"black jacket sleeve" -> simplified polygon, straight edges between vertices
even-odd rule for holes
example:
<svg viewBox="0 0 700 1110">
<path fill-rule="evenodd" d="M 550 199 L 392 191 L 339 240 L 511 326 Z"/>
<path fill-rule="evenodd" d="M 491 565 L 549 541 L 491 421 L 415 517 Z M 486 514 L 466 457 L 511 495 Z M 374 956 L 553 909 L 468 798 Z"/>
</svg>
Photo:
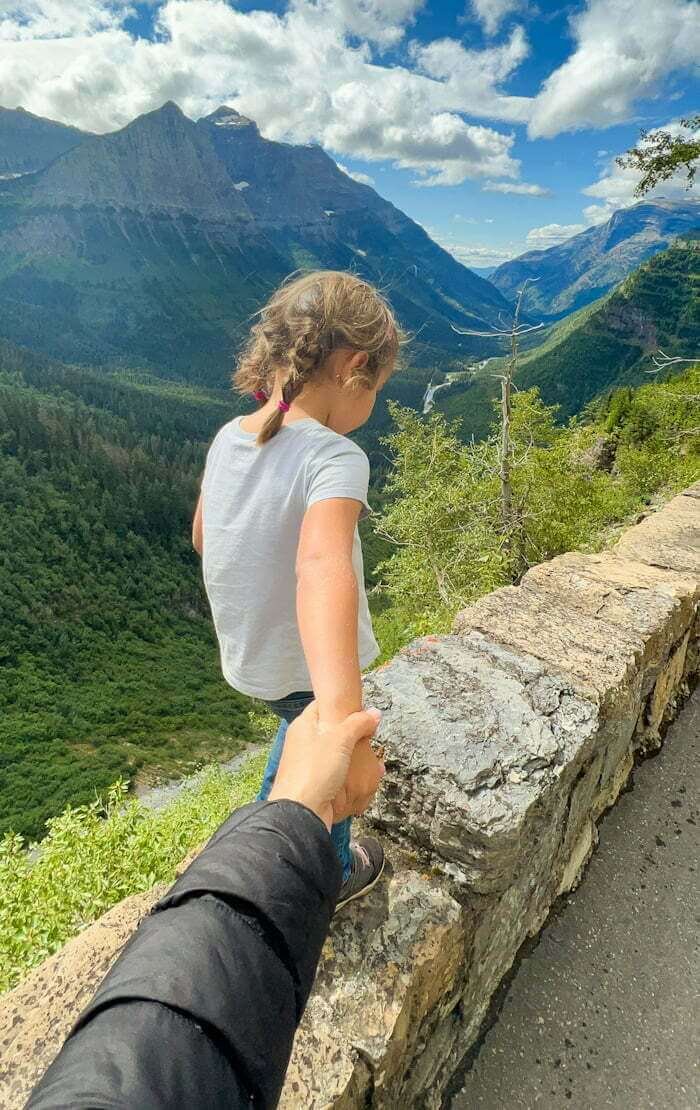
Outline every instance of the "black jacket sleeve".
<svg viewBox="0 0 700 1110">
<path fill-rule="evenodd" d="M 326 828 L 314 813 L 291 801 L 253 803 L 236 812 L 216 833 L 205 849 L 142 923 L 84 1011 L 59 1054 L 31 1096 L 26 1110 L 121 1108 L 132 1110 L 236 1110 L 240 1107 L 271 1108 L 277 1105 L 297 1026 L 309 995 L 341 882 L 340 867 Z"/>
</svg>

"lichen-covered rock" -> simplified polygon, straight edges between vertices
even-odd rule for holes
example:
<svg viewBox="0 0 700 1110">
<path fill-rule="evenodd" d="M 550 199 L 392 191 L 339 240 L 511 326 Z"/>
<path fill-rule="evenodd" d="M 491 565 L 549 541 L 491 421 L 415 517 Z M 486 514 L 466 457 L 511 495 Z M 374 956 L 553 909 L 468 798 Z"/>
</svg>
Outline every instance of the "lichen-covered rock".
<svg viewBox="0 0 700 1110">
<path fill-rule="evenodd" d="M 539 800 L 562 775 L 568 776 L 599 729 L 598 707 L 577 695 L 564 680 L 548 675 L 543 664 L 534 658 L 512 653 L 478 635 L 427 637 L 416 642 L 366 680 L 366 699 L 383 711 L 382 733 L 387 771 L 382 790 L 371 811 L 372 820 L 398 840 L 422 847 L 434 864 L 478 893 L 505 890 L 526 864 L 529 840 L 539 832 Z"/>
<path fill-rule="evenodd" d="M 575 611 L 609 624 L 631 629 L 646 638 L 648 653 L 660 658 L 668 649 L 668 644 L 678 639 L 692 620 L 694 608 L 700 598 L 699 578 L 690 574 L 675 573 L 606 552 L 594 555 L 583 555 L 573 552 L 531 568 L 520 583 L 523 588 L 536 590 L 558 599 Z"/>
<path fill-rule="evenodd" d="M 645 639 L 634 628 L 611 624 L 585 612 L 573 612 L 566 599 L 533 590 L 524 591 L 521 587 L 506 587 L 486 596 L 458 615 L 454 626 L 457 633 L 464 634 L 474 631 L 517 652 L 533 656 L 544 664 L 548 674 L 557 675 L 583 697 L 593 699 L 604 711 L 619 702 L 621 690 L 626 694 L 634 688 L 647 647 Z"/>
<path fill-rule="evenodd" d="M 13 990 L 0 997 L 0 1107 L 4 1110 L 17 1110 L 24 1105 L 33 1086 L 52 1061 L 77 1018 L 138 924 L 167 889 L 166 884 L 159 884 L 150 890 L 123 900 L 34 970 Z"/>
<path fill-rule="evenodd" d="M 639 524 L 624 533 L 614 548 L 615 552 L 647 564 L 676 571 L 687 571 L 697 576 L 700 572 L 700 518 L 696 485 L 685 493 L 673 499 L 660 511 L 652 514 Z"/>
<path fill-rule="evenodd" d="M 351 904 L 337 915 L 323 953 L 315 987 L 297 1037 L 281 1103 L 283 1110 L 371 1106 L 392 1110 L 402 1104 L 413 1107 L 415 1091 L 411 1071 L 404 1066 L 409 1059 L 417 1063 L 426 1044 L 430 1042 L 437 1026 L 448 1017 L 461 995 L 465 944 L 463 914 L 458 903 L 432 879 L 402 865 L 361 904 Z"/>
</svg>

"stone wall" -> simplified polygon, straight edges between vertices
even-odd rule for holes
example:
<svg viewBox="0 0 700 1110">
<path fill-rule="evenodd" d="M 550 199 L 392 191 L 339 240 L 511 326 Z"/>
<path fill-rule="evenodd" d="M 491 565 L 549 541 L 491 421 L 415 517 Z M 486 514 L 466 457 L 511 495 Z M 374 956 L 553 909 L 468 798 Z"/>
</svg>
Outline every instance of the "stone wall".
<svg viewBox="0 0 700 1110">
<path fill-rule="evenodd" d="M 282 1101 L 285 1110 L 437 1108 L 457 1066 L 477 1037 L 492 996 L 526 938 L 540 930 L 556 898 L 576 885 L 597 840 L 596 821 L 626 784 L 636 755 L 654 750 L 700 664 L 697 611 L 700 594 L 700 482 L 625 533 L 612 551 L 597 555 L 569 554 L 532 569 L 518 586 L 496 591 L 458 615 L 452 635 L 424 637 L 366 679 L 366 701 L 383 709 L 382 739 L 386 747 L 387 777 L 368 821 L 383 834 L 391 863 L 388 877 L 365 901 L 340 911 L 323 954 L 317 982 L 297 1040 Z M 83 1003 L 159 891 L 124 902 L 34 972 L 0 1002 L 0 1106 L 20 1107 L 33 1081 L 49 1063 Z"/>
</svg>

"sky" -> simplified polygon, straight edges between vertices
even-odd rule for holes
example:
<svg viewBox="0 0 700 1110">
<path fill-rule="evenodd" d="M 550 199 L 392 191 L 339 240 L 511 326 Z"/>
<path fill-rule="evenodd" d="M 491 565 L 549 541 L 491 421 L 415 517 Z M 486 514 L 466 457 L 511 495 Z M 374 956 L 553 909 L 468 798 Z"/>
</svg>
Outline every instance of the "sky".
<svg viewBox="0 0 700 1110">
<path fill-rule="evenodd" d="M 530 250 L 549 246 L 607 218 L 616 209 L 634 203 L 635 173 L 617 167 L 614 158 L 636 142 L 640 129 L 679 128 L 679 120 L 700 111 L 700 3 L 696 0 L 586 0 L 565 4 L 549 0 L 250 0 L 0 0 L 0 103 L 99 132 L 112 130 L 172 99 L 193 119 L 225 103 L 256 120 L 265 137 L 299 143 L 319 143 L 345 171 L 375 187 L 469 266 L 492 266 Z M 686 196 L 681 180 L 666 183 L 656 192 L 669 197 Z"/>
</svg>

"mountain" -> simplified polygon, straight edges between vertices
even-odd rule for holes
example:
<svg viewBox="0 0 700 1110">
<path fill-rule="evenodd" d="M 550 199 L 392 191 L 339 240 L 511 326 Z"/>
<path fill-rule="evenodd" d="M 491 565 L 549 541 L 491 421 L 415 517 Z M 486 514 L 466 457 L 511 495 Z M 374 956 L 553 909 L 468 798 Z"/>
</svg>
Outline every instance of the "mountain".
<svg viewBox="0 0 700 1110">
<path fill-rule="evenodd" d="M 0 183 L 0 336 L 66 361 L 147 367 L 161 374 L 222 386 L 226 383 L 234 349 L 247 330 L 252 315 L 289 272 L 313 267 L 351 269 L 385 289 L 405 326 L 415 334 L 410 360 L 426 367 L 484 349 L 484 341 L 457 336 L 450 325 L 481 328 L 509 309 L 502 295 L 437 245 L 424 230 L 370 188 L 351 179 L 320 148 L 267 141 L 252 122 L 226 106 L 195 123 L 171 102 L 111 134 L 88 137 L 34 175 Z"/>
<path fill-rule="evenodd" d="M 658 200 L 642 202 L 616 212 L 606 223 L 593 227 L 547 250 L 529 252 L 497 268 L 489 279 L 511 302 L 526 279 L 533 279 L 534 284 L 527 288 L 523 301 L 523 309 L 537 319 L 557 319 L 596 300 L 616 285 L 648 258 L 666 248 L 674 238 L 700 226 L 700 202 L 690 200 L 683 202 Z"/>
<path fill-rule="evenodd" d="M 700 357 L 700 234 L 675 240 L 669 248 L 649 259 L 611 293 L 553 325 L 542 344 L 520 355 L 516 380 L 519 390 L 537 387 L 546 403 L 559 405 L 559 417 L 566 418 L 579 412 L 596 396 L 617 387 L 645 382 L 652 367 L 651 355 L 661 347 L 668 354 L 686 358 Z M 491 361 L 481 369 L 464 390 L 436 397 L 436 406 L 451 417 L 461 417 L 464 435 L 484 436 L 494 415 L 492 402 L 498 388 L 494 375 L 499 363 Z"/>
<path fill-rule="evenodd" d="M 493 274 L 497 267 L 496 266 L 478 267 L 472 266 L 470 268 L 472 272 L 484 278 L 489 278 Z"/>
<path fill-rule="evenodd" d="M 90 134 L 76 128 L 37 116 L 21 108 L 9 109 L 0 106 L 0 177 L 33 172 L 43 168 L 60 155 L 82 142 Z"/>
</svg>

